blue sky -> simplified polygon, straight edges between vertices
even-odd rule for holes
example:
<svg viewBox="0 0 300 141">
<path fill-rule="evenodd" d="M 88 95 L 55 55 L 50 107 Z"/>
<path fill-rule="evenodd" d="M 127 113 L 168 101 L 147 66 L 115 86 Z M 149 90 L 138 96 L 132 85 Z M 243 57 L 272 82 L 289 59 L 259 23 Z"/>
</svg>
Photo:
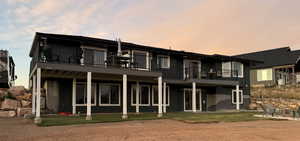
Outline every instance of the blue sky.
<svg viewBox="0 0 300 141">
<path fill-rule="evenodd" d="M 0 49 L 8 49 L 15 60 L 18 79 L 15 84 L 28 86 L 28 75 L 30 59 L 28 55 L 35 32 L 44 32 L 66 34 L 71 34 L 111 39 L 119 37 L 124 41 L 155 46 L 163 48 L 167 48 L 172 47 L 172 49 L 192 51 L 211 54 L 216 53 L 229 55 L 261 50 L 286 46 L 290 46 L 294 49 L 300 49 L 300 1 L 294 0 L 213 0 L 122 0 L 0 0 Z"/>
</svg>

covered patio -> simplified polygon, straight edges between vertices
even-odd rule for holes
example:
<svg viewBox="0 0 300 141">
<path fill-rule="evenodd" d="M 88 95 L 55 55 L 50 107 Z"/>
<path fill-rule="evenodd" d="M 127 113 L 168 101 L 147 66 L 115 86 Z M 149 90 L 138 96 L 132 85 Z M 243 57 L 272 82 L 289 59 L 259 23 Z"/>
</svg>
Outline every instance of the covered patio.
<svg viewBox="0 0 300 141">
<path fill-rule="evenodd" d="M 166 82 L 163 81 L 162 74 L 158 72 L 145 71 L 139 70 L 132 70 L 116 68 L 102 68 L 90 66 L 89 67 L 85 66 L 74 65 L 64 64 L 37 63 L 30 75 L 30 82 L 32 89 L 33 94 L 32 99 L 32 112 L 35 116 L 35 123 L 41 123 L 41 90 L 44 80 L 54 78 L 72 79 L 72 114 L 75 115 L 77 114 L 76 95 L 77 92 L 76 85 L 79 81 L 85 80 L 86 86 L 86 120 L 92 120 L 92 81 L 96 80 L 100 80 L 115 81 L 120 82 L 122 87 L 121 91 L 122 99 L 120 103 L 119 107 L 122 107 L 122 119 L 128 119 L 128 82 L 134 83 L 139 88 L 140 83 L 143 82 L 157 84 L 158 96 L 157 117 L 162 117 L 163 113 L 166 113 Z M 140 113 L 140 106 L 141 106 L 139 98 L 140 89 L 136 89 L 135 94 L 136 101 L 135 108 L 135 113 Z"/>
</svg>

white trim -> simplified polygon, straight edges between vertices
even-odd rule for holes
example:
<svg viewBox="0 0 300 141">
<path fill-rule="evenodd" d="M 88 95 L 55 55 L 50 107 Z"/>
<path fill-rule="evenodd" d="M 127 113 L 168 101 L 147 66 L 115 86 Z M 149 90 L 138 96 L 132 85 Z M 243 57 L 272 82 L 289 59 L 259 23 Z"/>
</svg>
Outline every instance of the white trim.
<svg viewBox="0 0 300 141">
<path fill-rule="evenodd" d="M 166 86 L 166 88 L 168 92 L 166 93 L 167 97 L 168 97 L 166 106 L 169 106 L 170 104 L 170 91 L 169 86 Z M 156 105 L 154 102 L 154 90 L 152 89 L 156 88 L 158 89 L 158 87 L 153 85 L 151 90 L 152 90 L 152 106 L 158 106 L 158 102 Z"/>
<path fill-rule="evenodd" d="M 232 91 L 232 95 L 231 100 L 232 98 L 232 104 L 236 104 L 236 102 L 234 102 L 234 100 L 233 96 L 236 91 L 236 89 L 233 89 Z M 243 90 L 239 90 L 240 93 L 241 91 L 241 102 L 238 104 L 243 104 Z"/>
<path fill-rule="evenodd" d="M 33 81 L 32 88 L 32 114 L 34 115 L 36 111 L 36 91 L 37 93 L 36 88 L 36 76 L 37 75 L 33 74 L 33 78 L 32 83 Z"/>
<path fill-rule="evenodd" d="M 76 78 L 73 78 L 72 87 L 72 114 L 75 115 L 76 113 Z"/>
<path fill-rule="evenodd" d="M 99 88 L 98 90 L 99 92 L 99 106 L 120 106 L 121 100 L 120 101 L 121 97 L 121 86 L 120 84 L 110 83 L 100 83 L 98 84 Z M 101 101 L 101 97 L 102 95 L 101 90 L 102 86 L 118 86 L 119 92 L 118 90 L 119 101 L 118 99 L 118 104 L 102 104 Z M 109 99 L 109 103 L 111 103 L 111 94 L 110 92 Z"/>
<path fill-rule="evenodd" d="M 145 51 L 136 50 L 132 50 L 132 62 L 135 63 L 134 60 L 134 54 L 135 52 L 140 53 L 146 53 L 146 68 L 138 68 L 138 67 L 134 69 L 143 70 L 150 70 L 151 69 L 150 64 L 149 56 L 149 52 Z"/>
<path fill-rule="evenodd" d="M 167 66 L 166 67 L 158 66 L 158 68 L 163 69 L 170 69 L 170 56 L 168 55 L 157 55 L 157 65 L 159 65 L 159 57 L 167 57 Z"/>
<path fill-rule="evenodd" d="M 196 95 L 198 91 L 199 92 L 200 91 L 199 101 L 200 105 L 200 107 L 201 109 L 197 109 L 196 107 L 196 111 L 198 112 L 201 112 L 202 110 L 202 90 L 199 88 L 197 89 L 196 90 Z M 183 104 L 184 108 L 184 112 L 192 112 L 192 108 L 191 110 L 186 110 L 185 103 L 185 91 L 188 90 L 192 91 L 192 88 L 184 88 L 184 92 L 183 95 L 184 95 L 183 99 L 184 103 L 183 101 L 184 106 Z"/>
<path fill-rule="evenodd" d="M 139 106 L 150 106 L 150 85 L 141 85 L 140 83 L 139 93 L 140 91 L 139 100 L 140 98 L 139 102 Z M 142 90 L 141 92 L 141 87 L 148 87 L 148 104 L 142 104 L 141 101 L 142 97 L 141 94 Z M 135 106 L 137 105 L 133 103 L 133 92 L 134 86 L 136 89 L 136 85 L 134 83 L 131 87 L 131 106 Z"/>
<path fill-rule="evenodd" d="M 127 92 L 127 83 L 128 85 L 127 79 L 127 75 L 125 74 L 123 74 L 123 84 L 122 89 L 123 87 L 122 91 L 123 95 L 122 100 L 122 119 L 126 119 L 128 118 L 127 113 L 127 95 L 128 97 Z"/>
<path fill-rule="evenodd" d="M 91 106 L 96 106 L 96 98 L 97 100 L 96 94 L 96 83 L 92 83 L 92 85 L 95 85 L 94 88 L 95 89 L 94 92 L 94 104 L 91 104 Z M 87 90 L 87 83 L 85 82 L 76 82 L 76 90 L 77 88 L 77 84 L 84 84 L 85 85 L 84 92 L 88 91 Z M 87 104 L 78 104 L 76 103 L 75 106 L 87 106 Z M 86 95 L 87 98 L 87 93 L 84 93 L 84 97 Z M 77 97 L 77 92 L 75 97 L 77 98 Z M 77 102 L 77 100 L 76 98 L 76 102 Z M 93 90 L 93 87 L 92 88 Z"/>
</svg>

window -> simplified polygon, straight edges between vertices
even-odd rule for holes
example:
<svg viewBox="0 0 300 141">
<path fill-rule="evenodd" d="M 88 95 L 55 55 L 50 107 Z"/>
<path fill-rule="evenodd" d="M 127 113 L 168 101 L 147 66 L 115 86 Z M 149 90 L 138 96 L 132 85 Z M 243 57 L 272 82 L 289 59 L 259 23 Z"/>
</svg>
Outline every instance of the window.
<svg viewBox="0 0 300 141">
<path fill-rule="evenodd" d="M 237 97 L 236 93 L 237 91 L 236 90 L 232 90 L 232 103 L 235 104 L 236 104 L 236 95 Z M 239 103 L 242 104 L 243 104 L 243 90 L 239 90 Z"/>
<path fill-rule="evenodd" d="M 257 70 L 257 81 L 268 81 L 272 80 L 272 75 L 273 77 L 272 73 L 273 74 L 272 68 L 268 69 L 263 69 Z"/>
<path fill-rule="evenodd" d="M 152 105 L 154 106 L 158 106 L 158 87 L 156 86 L 152 86 Z M 169 100 L 170 102 L 169 93 L 169 88 L 167 85 L 166 90 L 166 106 L 169 106 Z M 162 92 L 162 101 L 163 99 L 162 104 L 164 100 L 163 94 Z M 163 93 L 163 88 L 162 91 Z"/>
<path fill-rule="evenodd" d="M 232 67 L 233 71 L 232 69 L 233 75 L 233 77 L 236 77 L 243 78 L 243 64 L 239 62 L 232 62 Z"/>
<path fill-rule="evenodd" d="M 149 68 L 149 54 L 148 52 L 140 51 L 133 51 L 133 61 L 135 68 L 144 70 L 148 70 Z"/>
<path fill-rule="evenodd" d="M 183 69 L 184 75 L 184 79 L 200 79 L 201 77 L 201 61 L 197 60 L 184 60 L 183 65 L 184 63 L 184 71 Z"/>
<path fill-rule="evenodd" d="M 223 62 L 222 65 L 222 76 L 225 77 L 236 77 L 243 78 L 243 71 L 244 67 L 242 63 L 238 62 Z"/>
<path fill-rule="evenodd" d="M 168 56 L 162 55 L 158 55 L 157 58 L 157 63 L 159 68 L 167 69 L 170 68 L 170 57 Z"/>
<path fill-rule="evenodd" d="M 139 105 L 142 106 L 150 106 L 150 86 L 148 85 L 140 85 L 139 92 Z M 134 106 L 136 105 L 136 85 L 133 85 L 131 91 L 131 105 Z"/>
<path fill-rule="evenodd" d="M 93 60 L 93 64 L 96 65 L 104 65 L 105 64 L 106 56 L 106 51 L 104 50 L 94 50 L 93 56 L 94 54 Z"/>
<path fill-rule="evenodd" d="M 231 62 L 223 62 L 222 65 L 222 77 L 231 77 Z"/>
<path fill-rule="evenodd" d="M 99 105 L 102 106 L 119 106 L 120 104 L 120 85 L 116 84 L 100 84 L 99 87 Z"/>
<path fill-rule="evenodd" d="M 80 82 L 76 84 L 76 105 L 79 106 L 85 106 L 87 103 L 87 92 L 86 83 L 84 83 Z M 97 105 L 96 104 L 96 85 L 94 82 L 92 85 L 91 100 L 92 107 L 93 106 Z"/>
</svg>

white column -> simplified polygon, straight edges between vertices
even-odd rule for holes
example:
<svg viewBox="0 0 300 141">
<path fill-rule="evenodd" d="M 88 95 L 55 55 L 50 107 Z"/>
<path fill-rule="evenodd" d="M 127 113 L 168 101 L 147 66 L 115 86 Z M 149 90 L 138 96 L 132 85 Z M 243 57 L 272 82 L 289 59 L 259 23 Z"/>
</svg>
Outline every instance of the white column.
<svg viewBox="0 0 300 141">
<path fill-rule="evenodd" d="M 76 78 L 73 78 L 72 89 L 72 106 L 73 110 L 72 108 L 72 114 L 75 115 L 76 113 Z"/>
<path fill-rule="evenodd" d="M 140 89 L 138 88 L 140 88 L 139 83 L 139 81 L 137 81 L 136 88 L 136 112 L 138 115 L 139 111 L 139 93 Z"/>
<path fill-rule="evenodd" d="M 36 101 L 36 112 L 35 123 L 41 123 L 40 112 L 41 98 L 40 100 L 41 94 L 41 68 L 37 68 L 37 86 Z"/>
<path fill-rule="evenodd" d="M 196 84 L 194 81 L 192 84 L 192 112 L 196 112 Z"/>
<path fill-rule="evenodd" d="M 166 107 L 167 103 L 166 105 L 167 102 L 166 91 L 167 93 L 166 89 L 167 91 L 166 86 L 166 82 L 164 82 L 163 85 L 163 113 L 166 113 Z"/>
<path fill-rule="evenodd" d="M 240 103 L 239 98 L 240 100 L 239 95 L 239 85 L 236 85 L 236 110 L 240 110 Z"/>
<path fill-rule="evenodd" d="M 160 77 L 162 76 L 158 77 L 158 117 L 162 117 L 162 77 Z"/>
<path fill-rule="evenodd" d="M 128 118 L 127 111 L 127 75 L 125 74 L 123 74 L 123 108 L 122 119 L 127 119 Z"/>
<path fill-rule="evenodd" d="M 86 120 L 92 120 L 91 113 L 91 87 L 92 83 L 91 85 L 92 74 L 93 73 L 89 72 L 87 74 L 87 111 Z"/>
<path fill-rule="evenodd" d="M 32 114 L 35 114 L 36 108 L 36 75 L 33 75 L 32 86 Z"/>
</svg>

